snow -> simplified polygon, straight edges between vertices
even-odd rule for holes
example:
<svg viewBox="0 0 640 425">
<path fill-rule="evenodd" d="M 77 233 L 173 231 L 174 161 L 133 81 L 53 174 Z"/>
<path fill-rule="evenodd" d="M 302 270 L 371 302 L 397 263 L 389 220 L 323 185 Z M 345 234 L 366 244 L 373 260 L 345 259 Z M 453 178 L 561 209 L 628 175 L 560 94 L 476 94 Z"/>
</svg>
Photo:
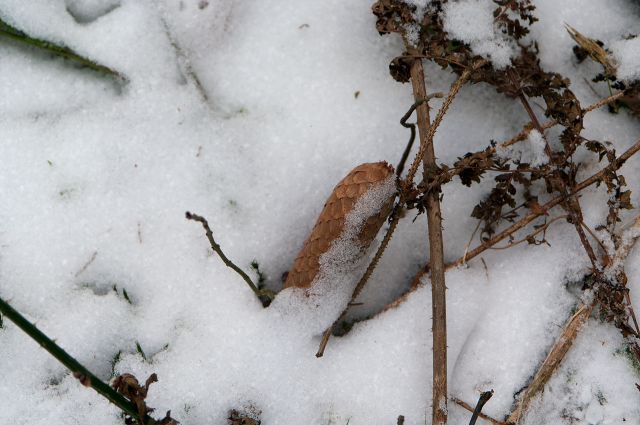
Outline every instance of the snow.
<svg viewBox="0 0 640 425">
<path fill-rule="evenodd" d="M 614 56 L 618 60 L 617 77 L 622 80 L 631 81 L 640 79 L 640 40 L 636 37 L 628 40 L 616 40 L 611 46 Z"/>
<path fill-rule="evenodd" d="M 62 43 L 126 75 L 125 85 L 0 39 L 0 192 L 0 295 L 104 380 L 126 371 L 143 380 L 154 371 L 160 379 L 150 389 L 149 402 L 161 414 L 168 410 L 184 424 L 224 424 L 230 409 L 259 412 L 263 424 L 392 424 L 403 414 L 407 425 L 429 423 L 431 415 L 431 289 L 428 279 L 398 307 L 378 312 L 405 290 L 427 257 L 426 219 L 411 210 L 401 222 L 381 262 L 350 314 L 355 318 L 375 317 L 357 324 L 346 337 L 331 339 L 322 359 L 315 358 L 320 333 L 343 305 L 348 284 L 321 308 L 295 311 L 294 290 L 282 294 L 265 310 L 242 280 L 211 252 L 200 225 L 183 219 L 186 210 L 206 216 L 225 254 L 246 271 L 254 259 L 275 291 L 333 187 L 356 164 L 385 160 L 396 164 L 410 134 L 397 122 L 413 102 L 410 86 L 396 83 L 388 74 L 388 62 L 403 51 L 399 38 L 378 36 L 369 1 L 195 0 L 172 1 L 0 0 L 0 17 L 32 34 Z M 464 267 L 447 272 L 449 394 L 474 405 L 481 391 L 496 391 L 483 412 L 501 420 L 511 409 L 516 393 L 529 381 L 582 295 L 580 280 L 590 265 L 572 226 L 559 220 L 547 233 L 548 244 L 487 252 Z M 640 381 L 617 329 L 593 316 L 523 423 L 635 423 L 640 416 L 636 383 Z M 118 410 L 80 384 L 40 347 L 5 319 L 0 334 L 0 424 L 122 424 Z M 530 38 L 539 42 L 542 67 L 571 76 L 572 88 L 584 106 L 608 94 L 608 87 L 587 82 L 601 69 L 594 63 L 576 64 L 563 21 L 609 46 L 640 29 L 637 4 L 626 0 L 539 0 Z M 480 84 L 463 87 L 434 138 L 438 161 L 446 163 L 516 134 L 529 119 L 520 104 Z M 447 30 L 499 66 L 505 66 L 514 51 L 491 24 L 492 1 L 447 2 Z M 491 177 L 470 189 L 452 181 L 443 191 L 445 259 L 460 258 L 477 223 L 468 214 L 491 187 Z M 625 112 L 613 116 L 603 109 L 586 116 L 584 137 L 611 141 L 620 153 L 637 140 L 640 123 Z M 582 192 L 585 221 L 592 229 L 605 222 L 608 195 L 602 186 Z M 455 76 L 429 62 L 425 66 L 429 92 L 447 91 Z M 639 305 L 640 250 L 633 249 L 626 264 L 633 305 Z M 640 162 L 633 158 L 623 169 L 636 206 Z M 516 149 L 541 161 L 539 138 L 533 135 Z M 449 402 L 450 424 L 468 423 L 470 413 Z M 633 75 L 636 56 L 621 52 L 621 70 Z M 578 170 L 584 178 L 603 167 L 592 158 Z M 549 143 L 557 143 L 557 135 L 549 129 Z M 136 342 L 144 350 L 147 360 L 136 352 Z"/>
<path fill-rule="evenodd" d="M 497 29 L 493 19 L 493 12 L 496 7 L 494 2 L 479 0 L 462 0 L 453 2 L 447 2 L 444 7 L 444 28 L 451 38 L 457 39 L 469 44 L 473 52 L 479 55 L 490 59 L 493 65 L 499 70 L 509 65 L 512 58 L 516 56 L 518 52 L 516 44 L 505 36 Z"/>
<path fill-rule="evenodd" d="M 549 162 L 549 158 L 545 152 L 546 142 L 543 135 L 537 130 L 532 130 L 529 134 L 527 139 L 529 143 L 530 149 L 530 156 L 529 163 L 534 167 L 538 167 Z"/>
</svg>

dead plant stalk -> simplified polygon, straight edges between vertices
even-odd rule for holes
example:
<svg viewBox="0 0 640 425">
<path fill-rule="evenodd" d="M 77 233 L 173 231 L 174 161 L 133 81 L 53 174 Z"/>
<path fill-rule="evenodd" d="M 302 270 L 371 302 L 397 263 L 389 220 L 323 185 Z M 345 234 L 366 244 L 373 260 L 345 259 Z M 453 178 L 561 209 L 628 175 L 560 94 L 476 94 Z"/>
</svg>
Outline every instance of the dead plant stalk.
<svg viewBox="0 0 640 425">
<path fill-rule="evenodd" d="M 441 212 L 438 187 L 425 197 L 425 206 L 427 211 L 432 291 L 433 374 L 432 419 L 432 424 L 436 425 L 447 424 L 447 345 L 446 322 L 446 294 Z M 431 175 L 437 167 L 433 142 L 433 135 L 429 131 L 431 126 L 428 103 L 424 102 L 416 108 L 420 145 L 420 150 L 424 152 L 423 165 L 425 179 Z M 410 72 L 414 98 L 416 102 L 427 97 L 422 59 L 415 59 L 412 64 Z"/>
</svg>

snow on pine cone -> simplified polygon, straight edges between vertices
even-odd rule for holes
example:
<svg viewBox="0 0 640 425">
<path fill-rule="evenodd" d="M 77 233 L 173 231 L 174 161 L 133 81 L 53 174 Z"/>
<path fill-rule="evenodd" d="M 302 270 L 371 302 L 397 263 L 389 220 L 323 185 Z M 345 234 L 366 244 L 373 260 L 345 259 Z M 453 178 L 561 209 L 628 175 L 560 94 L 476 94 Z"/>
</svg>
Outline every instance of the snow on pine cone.
<svg viewBox="0 0 640 425">
<path fill-rule="evenodd" d="M 327 200 L 313 229 L 304 244 L 287 276 L 284 287 L 310 288 L 321 268 L 322 256 L 341 239 L 354 239 L 360 248 L 354 257 L 361 257 L 372 242 L 381 227 L 391 212 L 395 195 L 395 187 L 393 175 L 393 167 L 385 162 L 361 164 L 353 169 L 337 185 Z M 349 258 L 344 261 L 351 263 L 359 258 Z"/>
</svg>

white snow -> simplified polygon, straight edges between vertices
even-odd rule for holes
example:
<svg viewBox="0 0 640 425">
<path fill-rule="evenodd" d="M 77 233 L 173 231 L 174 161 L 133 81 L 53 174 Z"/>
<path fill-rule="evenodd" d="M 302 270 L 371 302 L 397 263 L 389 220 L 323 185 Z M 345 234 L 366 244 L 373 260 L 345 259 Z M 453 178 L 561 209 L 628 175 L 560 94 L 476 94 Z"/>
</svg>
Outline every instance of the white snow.
<svg viewBox="0 0 640 425">
<path fill-rule="evenodd" d="M 130 82 L 123 86 L 71 64 L 0 39 L 0 295 L 104 380 L 126 371 L 143 380 L 152 372 L 159 374 L 147 401 L 161 414 L 168 410 L 185 425 L 224 424 L 230 408 L 259 412 L 263 424 L 393 424 L 401 413 L 407 425 L 429 423 L 431 404 L 431 290 L 428 279 L 398 307 L 375 314 L 405 290 L 428 255 L 426 219 L 409 210 L 351 315 L 360 318 L 376 316 L 356 325 L 346 337 L 331 339 L 322 359 L 315 358 L 322 328 L 333 320 L 347 292 L 335 297 L 326 316 L 315 310 L 293 312 L 278 307 L 295 301 L 291 290 L 265 311 L 244 282 L 211 252 L 200 224 L 183 219 L 186 210 L 206 216 L 227 257 L 246 270 L 257 259 L 270 287 L 276 291 L 335 183 L 357 164 L 383 160 L 396 164 L 410 134 L 397 122 L 413 102 L 410 86 L 396 83 L 388 74 L 388 62 L 403 51 L 399 37 L 378 36 L 370 0 L 246 0 L 119 1 L 71 0 L 0 0 L 0 17 L 31 34 L 62 43 L 125 74 Z M 496 391 L 483 412 L 502 420 L 508 414 L 517 392 L 528 382 L 583 294 L 580 281 L 590 264 L 571 225 L 559 220 L 547 233 L 548 244 L 487 252 L 464 267 L 447 272 L 449 394 L 474 405 L 481 391 Z M 640 379 L 618 330 L 593 315 L 563 364 L 531 409 L 523 424 L 638 423 L 640 394 L 634 386 Z M 5 318 L 0 334 L 0 424 L 123 424 L 117 409 L 73 378 L 65 369 Z M 539 0 L 530 38 L 539 42 L 542 67 L 572 77 L 572 88 L 584 106 L 609 94 L 606 85 L 588 82 L 601 70 L 596 63 L 576 64 L 564 22 L 612 47 L 627 34 L 640 32 L 637 4 L 626 0 Z M 434 138 L 437 161 L 450 164 L 465 153 L 512 137 L 529 119 L 519 103 L 482 84 L 464 86 Z M 447 30 L 502 67 L 514 52 L 491 24 L 492 1 L 448 2 Z M 454 181 L 443 189 L 445 259 L 450 262 L 461 256 L 477 222 L 468 214 L 492 187 L 492 175 L 470 189 Z M 603 109 L 586 116 L 584 137 L 611 141 L 620 153 L 640 135 L 640 123 L 625 112 L 615 115 Z M 606 221 L 608 193 L 593 186 L 580 197 L 586 223 L 593 229 Z M 455 76 L 433 64 L 425 64 L 429 92 L 447 91 Z M 633 249 L 626 266 L 633 305 L 639 306 L 640 249 Z M 633 158 L 622 168 L 636 206 L 640 160 Z M 450 424 L 468 423 L 470 413 L 449 401 Z M 591 155 L 578 171 L 582 179 L 603 167 Z M 539 140 L 534 137 L 516 147 L 523 156 L 539 152 Z M 629 76 L 636 72 L 631 52 L 619 57 Z M 553 129 L 547 132 L 550 141 L 558 140 Z M 350 285 L 360 273 L 347 274 Z M 135 351 L 138 342 L 148 360 Z M 553 209 L 549 218 L 564 213 Z"/>
<path fill-rule="evenodd" d="M 617 77 L 622 80 L 632 81 L 640 79 L 640 38 L 636 37 L 628 40 L 618 40 L 611 44 L 611 49 L 618 63 L 617 73 Z"/>
<path fill-rule="evenodd" d="M 537 130 L 532 130 L 529 134 L 527 139 L 529 143 L 530 151 L 530 158 L 529 162 L 532 166 L 537 167 L 548 163 L 549 159 L 545 151 L 546 142 L 543 135 Z"/>
<path fill-rule="evenodd" d="M 496 26 L 493 19 L 493 12 L 496 7 L 494 2 L 482 0 L 462 0 L 447 2 L 444 7 L 444 28 L 450 37 L 468 43 L 474 53 L 490 59 L 493 65 L 499 70 L 509 65 L 511 60 L 518 52 L 517 47 L 514 42 L 507 38 Z"/>
</svg>

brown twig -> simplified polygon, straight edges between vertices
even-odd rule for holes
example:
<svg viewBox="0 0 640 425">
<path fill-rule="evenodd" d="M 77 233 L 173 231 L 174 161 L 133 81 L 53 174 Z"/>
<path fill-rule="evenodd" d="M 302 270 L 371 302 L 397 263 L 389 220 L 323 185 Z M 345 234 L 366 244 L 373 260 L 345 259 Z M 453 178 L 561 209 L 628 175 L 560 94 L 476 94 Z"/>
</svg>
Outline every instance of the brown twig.
<svg viewBox="0 0 640 425">
<path fill-rule="evenodd" d="M 563 202 L 567 199 L 563 194 L 552 199 L 535 210 L 530 212 L 518 221 L 502 231 L 472 250 L 466 253 L 466 258 L 462 257 L 447 265 L 447 269 L 459 266 L 465 261 L 469 261 L 497 243 L 505 239 L 518 230 L 524 227 L 541 215 L 545 214 L 552 208 Z M 582 190 L 602 180 L 607 173 L 618 169 L 632 156 L 640 150 L 640 139 L 622 154 L 614 161 L 600 171 L 586 179 L 576 185 L 568 196 L 574 196 Z"/>
<path fill-rule="evenodd" d="M 404 181 L 403 188 L 400 192 L 399 205 L 396 210 L 402 207 L 406 200 L 406 188 L 410 186 L 420 163 L 423 159 L 426 149 L 422 141 L 425 137 L 429 137 L 432 144 L 435 131 L 454 98 L 462 86 L 468 79 L 472 71 L 477 69 L 488 62 L 481 60 L 470 71 L 466 71 L 452 86 L 441 108 L 438 112 L 436 120 L 425 132 L 421 132 L 421 148 L 414 161 L 412 167 Z M 420 115 L 424 108 L 418 108 L 423 104 L 428 112 L 428 100 L 434 97 L 443 97 L 441 93 L 426 95 L 426 87 L 422 97 L 416 99 L 414 103 L 400 120 L 401 125 L 411 130 L 410 138 L 397 169 L 397 175 L 400 175 L 415 139 L 415 124 L 407 123 L 408 119 L 414 111 L 418 110 L 418 126 L 420 130 Z M 385 250 L 395 230 L 401 215 L 397 212 L 392 218 L 390 225 L 379 248 L 363 276 L 358 283 L 351 298 L 350 304 L 355 300 L 368 280 Z M 315 357 L 322 357 L 327 345 L 334 327 L 346 317 L 346 309 L 324 333 Z"/>
<path fill-rule="evenodd" d="M 446 294 L 442 229 L 442 221 L 439 196 L 439 187 L 425 195 L 425 205 L 427 212 L 429 245 L 430 257 L 429 261 L 432 274 L 432 323 L 433 345 L 433 378 L 432 425 L 442 425 L 447 423 L 447 373 Z M 428 104 L 424 103 L 417 108 L 418 124 L 420 143 L 420 150 L 415 160 L 419 160 L 423 157 L 423 164 L 425 179 L 429 177 L 433 171 L 437 167 L 433 143 L 433 136 L 439 122 L 431 125 L 430 121 Z M 417 100 L 426 98 L 426 87 L 422 59 L 416 59 L 412 64 L 410 70 L 414 99 Z M 442 119 L 453 97 L 462 84 L 455 84 L 450 94 L 440 110 L 436 119 Z M 418 167 L 415 161 L 407 177 L 407 182 L 411 183 Z M 463 81 L 462 77 L 457 81 Z"/>
<path fill-rule="evenodd" d="M 602 99 L 590 105 L 582 111 L 585 115 L 590 112 L 603 106 L 614 102 L 625 95 L 624 91 Z M 529 122 L 522 131 L 512 138 L 498 145 L 501 148 L 505 148 L 526 139 L 533 128 L 533 124 Z M 558 124 L 558 121 L 554 119 L 545 122 L 540 125 L 541 130 L 545 130 L 551 128 Z"/>
<path fill-rule="evenodd" d="M 446 265 L 446 270 L 450 270 L 463 264 L 476 257 L 485 251 L 524 227 L 542 215 L 546 215 L 549 210 L 558 205 L 566 199 L 564 195 L 553 198 L 535 210 L 530 212 L 519 220 L 470 251 L 465 252 L 463 256 Z M 626 161 L 640 150 L 640 139 L 614 161 L 596 173 L 576 185 L 568 196 L 574 196 L 581 191 L 594 184 L 601 181 L 607 173 L 619 169 Z M 412 280 L 413 282 L 418 281 L 427 273 L 427 268 L 423 266 Z"/>
<path fill-rule="evenodd" d="M 559 365 L 571 346 L 581 328 L 587 321 L 594 307 L 593 303 L 591 304 L 581 304 L 578 308 L 577 312 L 572 316 L 564 326 L 563 331 L 539 369 L 535 375 L 531 383 L 527 388 L 512 413 L 507 420 L 507 424 L 517 424 L 520 419 L 526 410 L 533 397 L 542 390 L 547 382 Z"/>
<path fill-rule="evenodd" d="M 94 252 L 88 261 L 75 273 L 74 277 L 77 277 L 85 271 L 95 260 L 98 254 L 98 251 L 94 251 Z"/>
<path fill-rule="evenodd" d="M 424 129 L 425 135 L 420 138 L 432 142 L 435 134 L 453 100 L 461 88 L 466 83 L 473 72 L 478 69 L 487 64 L 487 60 L 480 60 L 470 69 L 465 70 L 452 86 L 446 98 L 438 111 L 433 123 L 428 125 Z M 414 160 L 405 180 L 407 186 L 411 184 L 419 167 L 425 156 L 428 143 L 421 144 L 419 151 Z M 423 93 L 417 94 L 425 97 L 416 98 L 416 89 L 414 84 L 414 97 L 417 101 L 421 99 L 427 99 L 426 90 L 425 86 Z M 420 130 L 420 110 L 424 111 L 426 107 L 418 108 L 418 126 Z M 419 59 L 415 59 L 413 63 L 420 63 L 420 69 L 422 69 L 422 63 Z M 424 77 L 421 85 L 424 86 Z M 412 72 L 412 85 L 414 80 Z M 424 70 L 421 74 L 424 76 Z M 428 104 L 426 108 L 428 111 Z"/>
<path fill-rule="evenodd" d="M 365 272 L 354 289 L 351 297 L 346 309 L 342 313 L 334 322 L 323 334 L 316 356 L 318 358 L 323 356 L 325 350 L 333 330 L 346 316 L 349 306 L 356 305 L 354 302 L 366 284 L 376 267 L 397 227 L 401 214 L 398 212 L 394 212 L 392 216 L 391 221 L 383 239 L 374 256 L 368 266 Z"/>
<path fill-rule="evenodd" d="M 477 419 L 481 413 L 481 411 L 484 406 L 489 400 L 493 396 L 494 390 L 482 392 L 477 403 L 470 420 L 469 425 L 475 425 Z"/>
<path fill-rule="evenodd" d="M 267 291 L 259 289 L 253 282 L 249 276 L 239 267 L 235 264 L 225 255 L 220 246 L 215 240 L 211 229 L 208 222 L 204 217 L 189 212 L 185 212 L 185 217 L 189 220 L 200 222 L 205 230 L 207 238 L 214 252 L 216 252 L 226 266 L 233 270 L 242 277 L 242 278 L 257 296 L 265 308 L 269 305 L 273 299 L 273 295 Z"/>
<path fill-rule="evenodd" d="M 496 247 L 495 246 L 488 249 L 495 250 L 502 250 L 511 248 L 521 243 L 530 241 L 534 237 L 538 234 L 547 230 L 550 225 L 559 220 L 568 218 L 570 215 L 562 215 L 557 217 L 556 217 L 549 221 L 539 228 L 525 237 L 517 241 L 513 242 L 509 242 L 506 246 Z"/>
<path fill-rule="evenodd" d="M 473 407 L 467 403 L 455 397 L 451 397 L 450 400 L 465 409 L 472 413 L 475 411 L 474 407 Z M 492 423 L 495 425 L 508 425 L 505 423 L 497 420 L 487 415 L 480 412 L 477 416 Z"/>
<path fill-rule="evenodd" d="M 596 304 L 596 300 L 588 304 L 582 303 L 578 308 L 576 313 L 568 320 L 563 329 L 562 333 L 555 343 L 551 350 L 534 377 L 531 383 L 527 388 L 512 413 L 507 420 L 507 424 L 517 424 L 534 396 L 542 390 L 569 350 L 579 331 L 588 319 Z M 637 236 L 629 240 L 618 248 L 615 253 L 615 257 L 611 263 L 607 266 L 607 270 L 616 269 L 626 258 L 638 238 Z M 637 322 L 629 299 L 627 297 L 627 302 L 630 309 L 630 314 L 637 329 Z M 640 216 L 634 222 L 633 227 L 637 228 L 640 224 Z"/>
</svg>

